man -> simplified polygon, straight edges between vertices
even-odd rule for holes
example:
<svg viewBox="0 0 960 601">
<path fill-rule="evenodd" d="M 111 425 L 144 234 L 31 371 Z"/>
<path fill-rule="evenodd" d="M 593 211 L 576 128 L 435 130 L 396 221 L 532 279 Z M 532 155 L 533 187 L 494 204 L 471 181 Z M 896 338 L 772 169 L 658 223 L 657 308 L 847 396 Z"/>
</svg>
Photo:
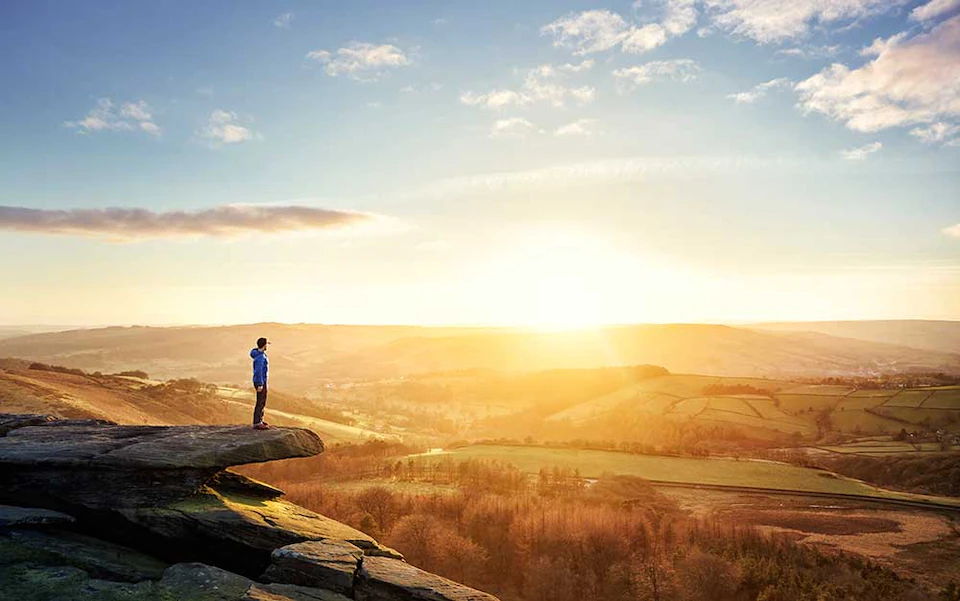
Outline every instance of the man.
<svg viewBox="0 0 960 601">
<path fill-rule="evenodd" d="M 262 337 L 257 340 L 257 347 L 250 351 L 250 356 L 253 361 L 253 382 L 256 392 L 256 403 L 253 418 L 253 428 L 259 430 L 269 429 L 269 425 L 263 421 L 263 417 L 267 396 L 268 359 L 266 353 L 266 348 L 269 343 L 266 338 Z"/>
</svg>

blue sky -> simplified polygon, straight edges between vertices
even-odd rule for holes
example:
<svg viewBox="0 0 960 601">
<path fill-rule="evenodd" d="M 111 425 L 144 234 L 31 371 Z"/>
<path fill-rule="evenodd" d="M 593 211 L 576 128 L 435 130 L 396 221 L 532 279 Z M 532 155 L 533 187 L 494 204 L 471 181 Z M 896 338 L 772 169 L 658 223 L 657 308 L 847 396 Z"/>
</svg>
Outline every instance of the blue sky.
<svg viewBox="0 0 960 601">
<path fill-rule="evenodd" d="M 559 326 L 611 322 L 912 317 L 960 318 L 960 2 L 867 0 L 652 0 L 631 2 L 163 2 L 6 2 L 0 12 L 0 132 L 0 251 L 9 258 L 0 320 L 9 323 L 218 323 L 268 320 L 373 323 L 521 323 Z"/>
</svg>

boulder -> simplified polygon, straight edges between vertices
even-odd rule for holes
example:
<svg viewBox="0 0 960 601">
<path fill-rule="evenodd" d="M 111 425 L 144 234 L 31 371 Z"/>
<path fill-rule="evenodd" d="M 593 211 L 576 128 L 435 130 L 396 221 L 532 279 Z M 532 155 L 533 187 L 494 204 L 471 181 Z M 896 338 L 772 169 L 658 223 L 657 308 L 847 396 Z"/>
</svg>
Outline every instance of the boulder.
<svg viewBox="0 0 960 601">
<path fill-rule="evenodd" d="M 495 597 L 420 569 L 397 559 L 381 557 L 363 557 L 354 589 L 354 598 L 358 601 L 498 601 Z"/>
<path fill-rule="evenodd" d="M 285 582 L 305 586 L 318 587 L 352 595 L 355 577 L 363 551 L 359 548 L 342 540 L 321 540 L 304 542 L 286 546 L 273 551 L 270 565 L 262 577 L 266 580 L 276 582 Z"/>
<path fill-rule="evenodd" d="M 160 581 L 160 587 L 171 594 L 177 599 L 202 599 L 206 601 L 350 601 L 350 599 L 336 593 L 319 589 L 286 584 L 261 584 L 239 575 L 211 566 L 199 563 L 184 563 L 174 565 L 167 569 Z"/>
<path fill-rule="evenodd" d="M 17 507 L 5 505 L 0 505 L 0 528 L 16 526 L 45 525 L 50 525 L 70 523 L 75 521 L 73 517 L 59 512 L 44 509 Z"/>
<path fill-rule="evenodd" d="M 228 543 L 243 548 L 269 553 L 280 547 L 311 540 L 340 540 L 359 548 L 368 554 L 402 558 L 399 553 L 378 543 L 375 539 L 349 526 L 286 501 L 237 495 L 225 495 L 211 489 L 182 501 L 162 507 L 141 507 L 118 510 L 127 520 L 167 539 L 200 539 L 213 542 Z"/>
<path fill-rule="evenodd" d="M 29 530 L 13 530 L 5 534 L 5 541 L 44 558 L 45 562 L 57 565 L 70 566 L 82 569 L 92 577 L 132 583 L 150 579 L 159 579 L 168 565 L 162 561 L 133 549 L 76 533 L 53 530 L 44 532 Z"/>
<path fill-rule="evenodd" d="M 9 432 L 15 429 L 27 426 L 39 425 L 56 420 L 54 416 L 37 414 L 8 414 L 0 413 L 0 436 L 4 436 Z"/>
</svg>

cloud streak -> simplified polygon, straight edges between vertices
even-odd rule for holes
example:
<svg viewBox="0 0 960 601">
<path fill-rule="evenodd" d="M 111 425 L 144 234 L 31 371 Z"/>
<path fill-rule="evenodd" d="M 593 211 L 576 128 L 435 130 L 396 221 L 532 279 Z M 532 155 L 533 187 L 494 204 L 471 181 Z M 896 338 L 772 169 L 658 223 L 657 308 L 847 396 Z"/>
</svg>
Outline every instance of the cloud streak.
<svg viewBox="0 0 960 601">
<path fill-rule="evenodd" d="M 87 113 L 82 119 L 75 121 L 64 121 L 63 126 L 72 129 L 76 129 L 79 134 L 91 134 L 103 131 L 110 131 L 114 132 L 139 130 L 153 136 L 160 136 L 162 132 L 161 128 L 153 121 L 152 109 L 144 100 L 123 103 L 119 108 L 108 98 L 99 98 L 96 106 Z"/>
<path fill-rule="evenodd" d="M 76 209 L 52 210 L 0 205 L 0 230 L 14 231 L 41 234 L 93 237 L 119 242 L 133 242 L 148 239 L 186 237 L 205 237 L 226 238 L 253 233 L 282 233 L 323 230 L 358 224 L 375 219 L 372 214 L 295 205 L 224 205 L 197 211 L 156 212 L 148 209 L 116 207 L 97 209 Z"/>
<path fill-rule="evenodd" d="M 310 51 L 305 57 L 309 60 L 315 61 L 323 65 L 326 74 L 333 77 L 345 75 L 357 81 L 366 82 L 375 81 L 390 69 L 405 67 L 413 64 L 413 58 L 397 46 L 390 44 L 377 45 L 364 42 L 353 41 L 346 46 L 338 49 L 334 52 L 323 50 Z"/>
<path fill-rule="evenodd" d="M 841 155 L 844 159 L 852 161 L 861 161 L 866 160 L 869 156 L 878 152 L 882 149 L 882 142 L 874 142 L 857 148 L 842 150 Z"/>
<path fill-rule="evenodd" d="M 656 80 L 670 80 L 684 82 L 689 82 L 696 79 L 701 71 L 700 65 L 692 59 L 670 59 L 672 60 L 653 61 L 632 67 L 616 69 L 612 73 L 618 80 L 628 82 L 634 85 L 642 85 L 650 83 Z"/>
<path fill-rule="evenodd" d="M 747 91 L 731 94 L 726 97 L 732 99 L 739 104 L 751 104 L 768 95 L 769 91 L 774 89 L 790 87 L 793 83 L 789 78 L 776 78 L 757 85 Z"/>
</svg>

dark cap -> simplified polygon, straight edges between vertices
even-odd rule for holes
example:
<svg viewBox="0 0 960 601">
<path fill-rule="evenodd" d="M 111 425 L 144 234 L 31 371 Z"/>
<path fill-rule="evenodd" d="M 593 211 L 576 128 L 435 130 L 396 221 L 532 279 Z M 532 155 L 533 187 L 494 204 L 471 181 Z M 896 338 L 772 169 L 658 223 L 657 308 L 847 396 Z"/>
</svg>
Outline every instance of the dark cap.
<svg viewBox="0 0 960 601">
<path fill-rule="evenodd" d="M 257 341 L 257 346 L 258 348 L 262 348 L 266 346 L 268 344 L 268 340 L 264 337 L 260 337 Z"/>
</svg>

